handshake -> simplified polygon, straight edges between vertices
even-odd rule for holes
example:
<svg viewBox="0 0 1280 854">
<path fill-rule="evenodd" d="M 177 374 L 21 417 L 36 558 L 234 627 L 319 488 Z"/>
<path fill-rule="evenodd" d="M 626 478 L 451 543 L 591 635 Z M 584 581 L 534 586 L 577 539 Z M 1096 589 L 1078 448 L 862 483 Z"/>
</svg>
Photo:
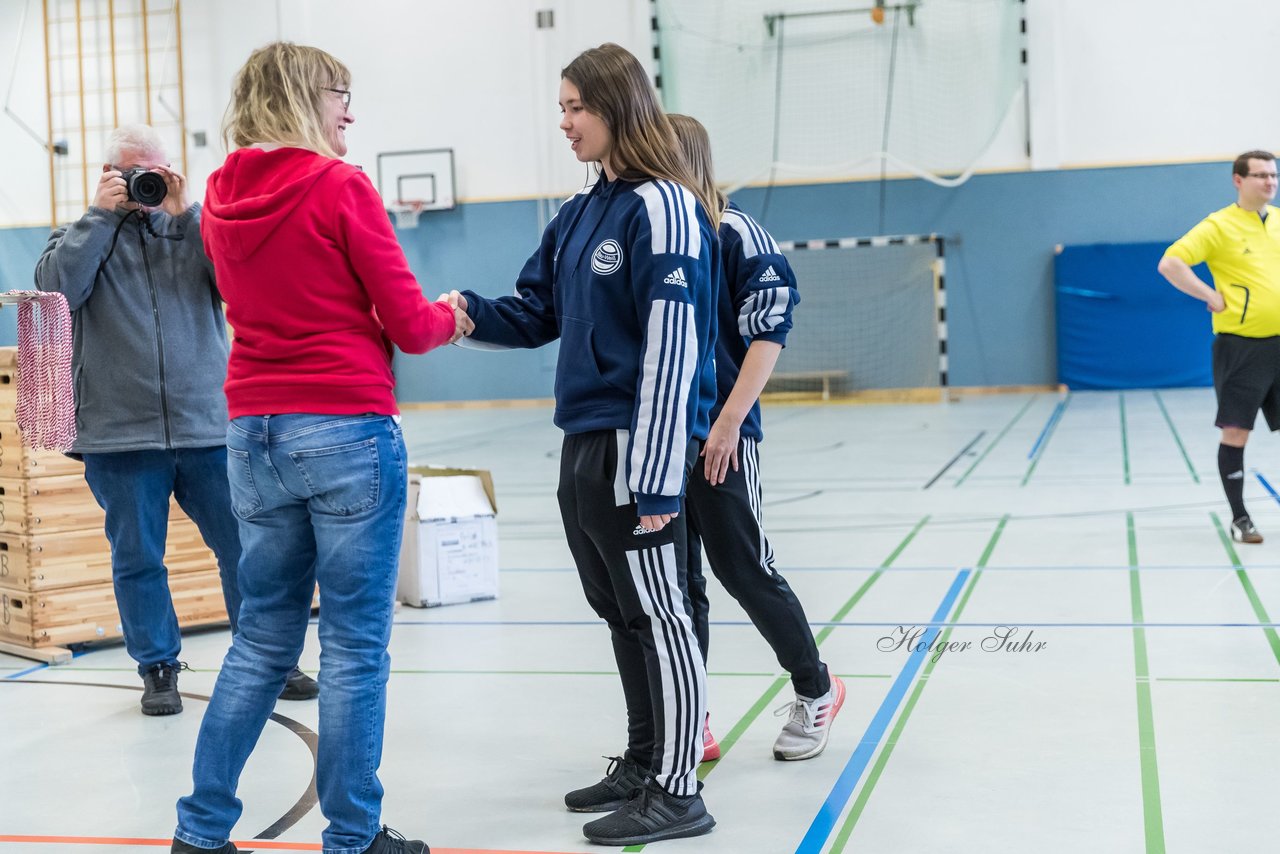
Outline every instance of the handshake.
<svg viewBox="0 0 1280 854">
<path fill-rule="evenodd" d="M 460 292 L 454 290 L 446 294 L 441 294 L 436 301 L 446 303 L 453 309 L 455 321 L 455 330 L 448 343 L 453 344 L 463 337 L 468 336 L 474 331 L 475 327 L 474 323 L 467 314 L 467 302 Z"/>
</svg>

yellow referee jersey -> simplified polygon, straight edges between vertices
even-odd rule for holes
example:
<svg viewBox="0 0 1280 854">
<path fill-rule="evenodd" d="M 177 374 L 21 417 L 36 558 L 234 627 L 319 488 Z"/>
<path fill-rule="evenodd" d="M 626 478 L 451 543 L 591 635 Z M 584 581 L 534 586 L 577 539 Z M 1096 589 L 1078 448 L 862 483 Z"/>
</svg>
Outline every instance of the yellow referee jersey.
<svg viewBox="0 0 1280 854">
<path fill-rule="evenodd" d="M 1180 259 L 1192 266 L 1206 261 L 1212 275 L 1214 288 L 1222 295 L 1226 306 L 1225 311 L 1212 314 L 1213 332 L 1260 338 L 1280 335 L 1280 216 L 1276 207 L 1268 206 L 1265 224 L 1259 215 L 1232 204 L 1209 215 L 1166 250 L 1166 254 Z"/>
</svg>

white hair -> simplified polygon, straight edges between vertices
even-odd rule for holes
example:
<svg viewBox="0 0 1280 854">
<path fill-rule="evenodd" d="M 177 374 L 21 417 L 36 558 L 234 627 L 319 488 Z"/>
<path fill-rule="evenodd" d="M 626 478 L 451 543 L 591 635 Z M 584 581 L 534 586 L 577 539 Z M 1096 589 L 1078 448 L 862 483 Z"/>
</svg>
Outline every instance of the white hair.
<svg viewBox="0 0 1280 854">
<path fill-rule="evenodd" d="M 163 160 L 165 153 L 164 144 L 159 134 L 150 126 L 138 124 L 120 126 L 112 131 L 108 138 L 106 146 L 106 155 L 108 163 L 112 165 L 120 165 L 125 151 L 156 155 Z"/>
</svg>

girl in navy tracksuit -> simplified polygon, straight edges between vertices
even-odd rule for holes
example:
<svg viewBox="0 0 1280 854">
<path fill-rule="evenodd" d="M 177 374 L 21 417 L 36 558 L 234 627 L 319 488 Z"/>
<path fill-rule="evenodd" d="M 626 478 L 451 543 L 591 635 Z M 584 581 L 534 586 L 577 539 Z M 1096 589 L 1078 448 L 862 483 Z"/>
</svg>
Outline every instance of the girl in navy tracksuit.
<svg viewBox="0 0 1280 854">
<path fill-rule="evenodd" d="M 778 760 L 803 760 L 819 755 L 827 744 L 831 722 L 843 703 L 845 687 L 821 660 L 803 608 L 787 582 L 774 568 L 774 554 L 763 528 L 758 444 L 763 438 L 758 399 L 792 328 L 792 310 L 799 300 L 794 273 L 773 238 L 756 221 L 719 194 L 714 181 L 709 141 L 705 128 L 690 116 L 670 115 L 685 158 L 708 195 L 714 194 L 723 216 L 719 229 L 723 279 L 718 295 L 718 331 L 715 354 L 717 395 L 702 461 L 693 469 L 688 486 L 688 587 L 696 633 L 705 659 L 709 644 L 709 605 L 700 563 L 704 546 L 712 571 L 743 608 L 791 676 L 797 697 L 772 751 Z M 704 733 L 704 757 L 718 758 L 719 748 L 707 727 Z"/>
<path fill-rule="evenodd" d="M 583 827 L 588 840 L 606 844 L 629 845 L 706 833 L 715 824 L 701 800 L 695 772 L 702 753 L 701 733 L 705 712 L 705 667 L 690 617 L 685 581 L 686 537 L 683 498 L 686 479 L 706 434 L 714 397 L 714 291 L 719 260 L 715 226 L 676 147 L 674 134 L 638 61 L 619 46 L 609 44 L 584 52 L 563 71 L 560 98 L 563 128 L 579 160 L 601 164 L 599 180 L 564 203 L 519 276 L 516 295 L 489 300 L 470 291 L 452 295 L 476 323 L 471 340 L 492 346 L 535 347 L 561 339 L 555 383 L 555 423 L 565 431 L 558 497 L 566 534 L 589 604 L 609 625 L 628 712 L 628 748 L 599 783 L 567 794 L 565 801 L 571 811 L 612 813 Z"/>
</svg>

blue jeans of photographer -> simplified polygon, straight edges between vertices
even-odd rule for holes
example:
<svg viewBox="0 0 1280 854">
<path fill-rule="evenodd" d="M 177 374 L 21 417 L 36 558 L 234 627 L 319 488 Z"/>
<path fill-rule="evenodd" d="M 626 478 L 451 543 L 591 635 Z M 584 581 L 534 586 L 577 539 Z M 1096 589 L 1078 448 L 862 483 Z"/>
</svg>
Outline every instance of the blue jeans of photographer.
<svg viewBox="0 0 1280 854">
<path fill-rule="evenodd" d="M 232 513 L 228 486 L 225 447 L 218 447 L 83 454 L 86 482 L 105 515 L 105 532 L 111 547 L 113 584 L 128 654 L 137 662 L 139 674 L 159 664 L 177 666 L 181 640 L 164 562 L 171 495 L 196 525 L 217 559 L 223 595 L 234 635 L 241 596 L 237 582 L 237 566 L 242 552 L 237 522 Z"/>
<path fill-rule="evenodd" d="M 234 513 L 239 517 L 244 552 L 240 567 L 242 604 L 239 629 L 225 660 L 201 726 L 194 761 L 194 792 L 178 802 L 177 838 L 197 847 L 217 848 L 227 841 L 243 807 L 235 793 L 239 776 L 302 649 L 316 583 L 320 590 L 320 676 L 317 789 L 321 810 L 330 823 L 321 836 L 327 854 L 359 854 L 379 831 L 383 789 L 377 776 L 382 750 L 390 631 L 406 496 L 406 453 L 400 428 L 391 417 L 288 414 L 235 418 L 228 428 L 228 467 Z"/>
</svg>

